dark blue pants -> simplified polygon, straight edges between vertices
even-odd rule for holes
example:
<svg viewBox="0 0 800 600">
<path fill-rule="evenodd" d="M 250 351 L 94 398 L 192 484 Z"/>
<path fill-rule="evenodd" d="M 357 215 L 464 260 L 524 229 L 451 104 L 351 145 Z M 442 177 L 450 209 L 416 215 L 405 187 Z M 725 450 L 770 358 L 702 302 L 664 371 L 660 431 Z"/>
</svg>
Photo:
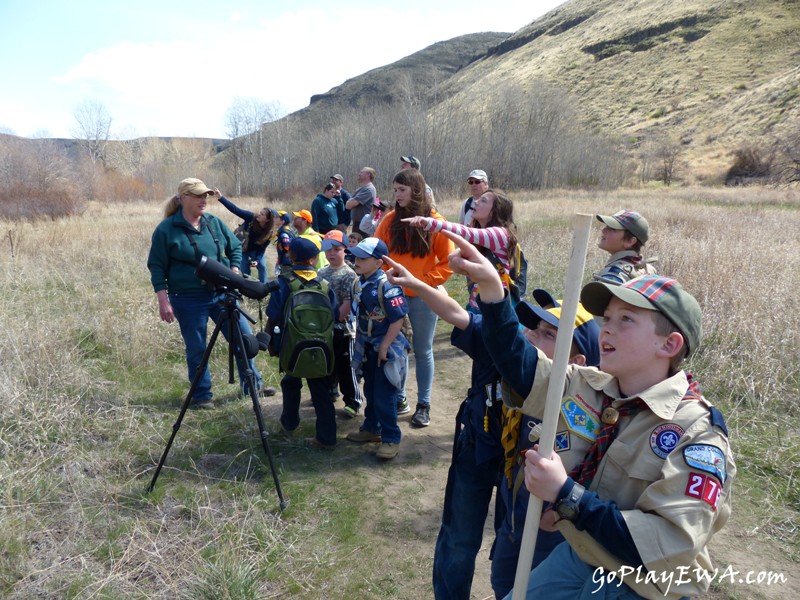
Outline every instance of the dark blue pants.
<svg viewBox="0 0 800 600">
<path fill-rule="evenodd" d="M 397 406 L 400 390 L 392 385 L 387 378 L 382 367 L 377 366 L 377 352 L 367 345 L 362 369 L 364 381 L 364 395 L 366 399 L 365 419 L 361 429 L 381 434 L 382 442 L 400 444 L 402 434 L 397 422 Z"/>
<path fill-rule="evenodd" d="M 223 307 L 221 302 L 223 295 L 211 290 L 205 291 L 169 294 L 169 298 L 185 344 L 189 382 L 193 380 L 207 347 L 207 326 L 209 317 L 216 323 L 222 314 Z M 193 395 L 195 403 L 212 399 L 210 372 L 207 364 Z M 243 391 L 247 391 L 245 370 L 249 366 L 255 373 L 257 385 L 261 385 L 261 376 L 255 366 L 254 360 L 250 358 L 248 366 L 241 361 L 237 352 L 236 359 L 240 383 Z M 252 330 L 244 317 L 240 315 L 239 324 L 242 334 L 251 334 Z M 227 341 L 230 324 L 225 322 L 220 331 Z"/>
<path fill-rule="evenodd" d="M 491 584 L 497 598 L 503 598 L 513 589 L 519 557 L 524 526 L 524 517 L 518 516 L 514 525 L 514 532 L 511 531 L 510 517 L 506 511 L 506 518 L 497 530 L 492 554 L 491 577 Z M 564 539 L 561 533 L 544 531 L 540 529 L 537 533 L 537 539 L 531 566 L 531 571 L 542 562 Z M 506 485 L 504 480 L 500 485 Z"/>
<path fill-rule="evenodd" d="M 258 251 L 246 252 L 243 253 L 240 268 L 243 275 L 251 276 L 251 268 L 250 263 L 252 261 L 257 263 L 257 270 L 258 280 L 262 283 L 266 283 L 267 279 L 267 274 L 265 256 L 263 249 Z"/>
<path fill-rule="evenodd" d="M 336 429 L 335 410 L 329 394 L 328 378 L 316 378 L 314 379 L 306 379 L 311 395 L 311 399 L 316 413 L 316 437 L 319 442 L 328 445 L 336 445 Z M 300 422 L 299 412 L 301 399 L 302 379 L 285 374 L 281 382 L 283 405 L 280 421 L 283 427 L 288 431 L 292 431 L 298 427 Z"/>
<path fill-rule="evenodd" d="M 476 465 L 474 439 L 466 426 L 458 436 L 446 486 L 442 522 L 435 547 L 433 570 L 433 587 L 436 600 L 469 600 L 475 565 L 475 560 L 481 546 L 484 526 L 492 496 L 499 479 L 502 455 Z M 502 504 L 496 501 L 495 525 L 502 519 Z"/>
</svg>

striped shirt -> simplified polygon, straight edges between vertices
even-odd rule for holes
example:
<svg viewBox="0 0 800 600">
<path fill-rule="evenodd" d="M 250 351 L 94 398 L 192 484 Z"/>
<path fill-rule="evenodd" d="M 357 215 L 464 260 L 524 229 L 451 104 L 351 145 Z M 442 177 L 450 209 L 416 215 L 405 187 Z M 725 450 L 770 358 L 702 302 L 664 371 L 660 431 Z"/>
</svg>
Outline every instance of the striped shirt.
<svg viewBox="0 0 800 600">
<path fill-rule="evenodd" d="M 496 256 L 507 273 L 511 270 L 509 255 L 509 233 L 507 228 L 494 226 L 485 228 L 475 228 L 456 223 L 432 219 L 428 219 L 424 228 L 428 231 L 437 232 L 444 230 L 457 234 L 473 244 L 487 248 Z M 477 308 L 476 297 L 478 293 L 477 286 L 471 286 L 471 291 L 469 301 L 470 306 Z"/>
</svg>

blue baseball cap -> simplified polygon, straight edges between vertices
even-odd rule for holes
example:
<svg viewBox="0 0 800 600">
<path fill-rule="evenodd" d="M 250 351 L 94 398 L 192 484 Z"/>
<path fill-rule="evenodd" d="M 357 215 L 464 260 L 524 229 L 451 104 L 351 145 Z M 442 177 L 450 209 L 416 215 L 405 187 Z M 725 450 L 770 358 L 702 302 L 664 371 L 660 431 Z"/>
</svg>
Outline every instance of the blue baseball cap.
<svg viewBox="0 0 800 600">
<path fill-rule="evenodd" d="M 289 251 L 294 256 L 296 260 L 302 261 L 306 261 L 316 257 L 320 251 L 320 244 L 309 238 L 298 236 L 291 240 L 289 247 Z"/>
<path fill-rule="evenodd" d="M 580 353 L 586 357 L 586 366 L 595 366 L 599 364 L 600 356 L 598 339 L 600 330 L 592 315 L 582 305 L 578 304 L 573 335 L 573 339 Z M 562 309 L 560 305 L 547 309 L 522 301 L 515 307 L 520 323 L 529 329 L 535 329 L 542 320 L 558 329 Z"/>
<path fill-rule="evenodd" d="M 380 239 L 373 237 L 369 237 L 364 239 L 355 246 L 348 249 L 349 252 L 355 256 L 361 258 L 366 258 L 371 257 L 381 259 L 384 255 L 388 255 L 388 249 L 385 243 Z"/>
</svg>

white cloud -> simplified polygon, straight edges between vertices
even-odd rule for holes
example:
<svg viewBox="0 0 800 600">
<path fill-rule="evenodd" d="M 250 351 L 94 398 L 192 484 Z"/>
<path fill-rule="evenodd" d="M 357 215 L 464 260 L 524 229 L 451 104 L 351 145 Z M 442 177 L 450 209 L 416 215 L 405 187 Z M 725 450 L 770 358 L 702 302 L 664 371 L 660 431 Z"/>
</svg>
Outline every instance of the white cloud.
<svg viewBox="0 0 800 600">
<path fill-rule="evenodd" d="M 473 31 L 497 30 L 496 23 L 507 22 L 509 9 L 525 15 L 534 9 L 521 2 L 503 2 L 503 10 L 484 10 L 478 23 L 475 11 L 344 6 L 293 10 L 258 20 L 244 11 L 231 12 L 228 19 L 208 28 L 195 26 L 189 35 L 184 28 L 174 39 L 148 43 L 123 42 L 85 54 L 80 61 L 54 80 L 66 96 L 78 96 L 103 102 L 114 119 L 114 132 L 138 130 L 143 135 L 159 135 L 224 137 L 224 115 L 234 97 L 254 97 L 267 102 L 278 102 L 291 111 L 307 106 L 312 94 L 323 93 L 352 77 L 407 56 L 431 44 Z"/>
</svg>

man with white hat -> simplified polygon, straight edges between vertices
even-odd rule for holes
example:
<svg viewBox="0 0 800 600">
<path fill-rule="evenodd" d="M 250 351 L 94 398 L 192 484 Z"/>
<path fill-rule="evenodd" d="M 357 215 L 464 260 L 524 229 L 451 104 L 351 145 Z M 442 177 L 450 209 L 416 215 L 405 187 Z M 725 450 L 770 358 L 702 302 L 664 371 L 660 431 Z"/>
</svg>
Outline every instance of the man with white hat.
<svg viewBox="0 0 800 600">
<path fill-rule="evenodd" d="M 489 188 L 489 184 L 487 175 L 485 171 L 478 169 L 470 171 L 467 182 L 472 195 L 463 202 L 460 212 L 459 219 L 460 223 L 466 226 L 471 226 L 472 219 L 473 205 Z"/>
</svg>

